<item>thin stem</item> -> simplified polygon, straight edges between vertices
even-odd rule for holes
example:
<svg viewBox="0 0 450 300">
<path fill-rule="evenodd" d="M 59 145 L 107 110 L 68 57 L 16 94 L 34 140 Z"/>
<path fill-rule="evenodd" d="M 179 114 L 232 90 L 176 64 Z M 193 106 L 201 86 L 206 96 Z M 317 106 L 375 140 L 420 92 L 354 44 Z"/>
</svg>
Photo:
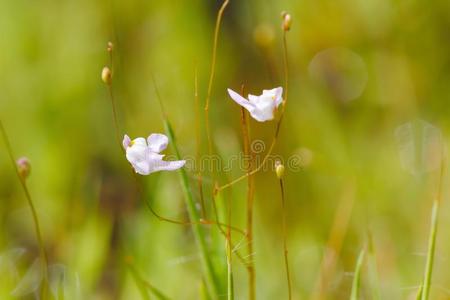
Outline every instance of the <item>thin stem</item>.
<svg viewBox="0 0 450 300">
<path fill-rule="evenodd" d="M 246 234 L 242 229 L 235 227 L 216 221 L 209 220 L 201 218 L 200 218 L 198 222 L 182 221 L 171 219 L 163 216 L 156 211 L 152 206 L 149 201 L 145 201 L 149 210 L 158 220 L 163 221 L 174 224 L 181 225 L 189 226 L 194 225 L 216 225 L 220 228 L 223 227 L 230 228 L 230 230 L 233 230 L 245 236 Z M 141 187 L 138 180 L 136 173 L 132 170 L 131 169 L 136 186 L 138 189 L 138 193 L 142 195 Z M 225 237 L 225 233 L 222 228 L 222 230 Z"/>
<path fill-rule="evenodd" d="M 210 101 L 212 90 L 213 82 L 215 74 L 216 59 L 217 53 L 218 38 L 220 29 L 220 26 L 223 14 L 230 0 L 225 0 L 219 10 L 217 15 L 214 33 L 213 47 L 212 54 L 212 59 L 209 79 L 208 86 L 206 101 L 204 111 L 205 109 L 205 126 L 207 137 L 209 155 L 212 155 L 212 144 L 210 128 L 209 123 L 209 113 Z"/>
<path fill-rule="evenodd" d="M 118 123 L 117 111 L 114 98 L 113 92 L 112 83 L 108 85 L 108 87 L 109 95 L 111 103 L 113 119 L 114 122 L 116 139 L 119 146 L 119 147 L 124 154 L 125 152 L 125 151 L 122 146 L 120 131 Z"/>
<path fill-rule="evenodd" d="M 284 67 L 285 87 L 285 91 L 284 103 L 288 102 L 287 101 L 289 88 L 288 89 L 289 79 L 288 61 L 287 44 L 287 31 L 283 31 L 283 59 Z"/>
<path fill-rule="evenodd" d="M 40 255 L 42 262 L 43 284 L 41 290 L 41 295 L 43 299 L 46 299 L 48 284 L 48 260 L 43 241 L 41 233 L 39 220 L 31 195 L 29 191 L 26 183 L 26 179 L 21 176 L 16 163 L 10 142 L 3 124 L 0 119 L 0 127 L 9 157 L 21 184 L 22 188 L 24 192 L 29 206 L 32 213 L 32 217 L 34 222 L 36 234 L 40 251 Z"/>
<path fill-rule="evenodd" d="M 107 84 L 109 96 L 111 104 L 113 119 L 114 124 L 115 128 L 115 133 L 117 142 L 122 152 L 125 153 L 125 151 L 122 146 L 120 131 L 118 121 L 117 111 L 114 97 L 113 88 L 112 83 L 113 85 L 113 76 L 111 76 L 111 81 Z M 113 52 L 112 48 L 108 51 L 109 53 L 110 66 L 111 74 L 113 74 L 113 68 L 114 70 L 113 63 Z"/>
<path fill-rule="evenodd" d="M 234 298 L 234 284 L 233 280 L 232 263 L 232 249 L 231 240 L 232 242 L 231 233 L 231 223 L 232 201 L 232 197 L 228 197 L 228 223 L 229 224 L 226 236 L 226 250 L 227 256 L 226 254 L 227 260 L 227 295 L 228 300 L 233 300 Z"/>
<path fill-rule="evenodd" d="M 283 180 L 281 177 L 279 181 L 280 187 L 281 196 L 282 212 L 282 230 L 283 240 L 284 258 L 286 273 L 286 277 L 288 288 L 288 299 L 291 300 L 292 298 L 292 294 L 291 279 L 289 269 L 288 253 L 287 242 L 287 234 L 286 213 L 286 209 L 285 196 Z"/>
<path fill-rule="evenodd" d="M 249 175 L 248 177 L 247 194 L 247 208 L 246 219 L 247 247 L 248 255 L 252 255 L 254 251 L 253 244 L 253 214 L 254 184 L 254 180 L 253 176 Z M 244 156 L 248 161 L 247 174 L 251 173 L 252 163 L 252 155 L 250 147 L 250 138 L 249 125 L 247 113 L 245 109 L 241 107 L 241 125 L 243 138 L 244 152 Z M 247 270 L 249 278 L 248 299 L 255 299 L 256 295 L 255 291 L 256 287 L 256 279 L 255 267 L 252 259 L 247 265 Z M 242 85 L 241 94 L 242 96 L 244 93 L 244 88 Z"/>
</svg>

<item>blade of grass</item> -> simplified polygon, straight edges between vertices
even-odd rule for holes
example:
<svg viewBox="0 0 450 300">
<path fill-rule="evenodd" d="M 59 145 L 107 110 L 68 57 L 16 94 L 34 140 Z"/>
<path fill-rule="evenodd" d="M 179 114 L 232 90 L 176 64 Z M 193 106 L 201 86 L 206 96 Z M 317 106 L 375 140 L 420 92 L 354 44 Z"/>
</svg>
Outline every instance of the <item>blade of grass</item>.
<svg viewBox="0 0 450 300">
<path fill-rule="evenodd" d="M 428 251 L 425 272 L 424 277 L 423 288 L 421 298 L 423 300 L 428 300 L 429 296 L 431 283 L 435 252 L 436 242 L 436 238 L 438 222 L 438 216 L 439 204 L 438 200 L 434 200 L 431 217 L 431 222 L 430 235 L 428 245 Z"/>
<path fill-rule="evenodd" d="M 227 261 L 227 299 L 229 300 L 233 300 L 234 298 L 234 284 L 233 280 L 232 263 L 232 248 L 230 243 L 230 239 L 226 239 Z"/>
<path fill-rule="evenodd" d="M 444 146 L 441 149 L 441 161 L 440 174 L 437 192 L 437 196 L 433 204 L 431 218 L 431 224 L 429 240 L 428 245 L 428 251 L 423 284 L 421 286 L 421 292 L 420 290 L 422 300 L 428 300 L 430 291 L 434 259 L 436 245 L 436 241 L 438 222 L 439 205 L 442 199 L 442 193 L 444 176 L 446 168 L 446 162 L 444 150 Z"/>
<path fill-rule="evenodd" d="M 199 224 L 194 222 L 200 219 L 200 217 L 196 208 L 194 198 L 189 183 L 187 173 L 183 167 L 179 171 L 182 188 L 185 196 L 188 213 L 191 221 L 193 222 L 192 227 L 196 241 L 200 251 L 202 263 L 205 274 L 206 285 L 210 294 L 211 298 L 216 299 L 220 289 L 218 280 L 213 269 L 212 263 L 209 257 L 204 234 Z M 164 125 L 166 133 L 168 136 L 177 159 L 182 159 L 178 149 L 172 127 L 167 118 L 164 118 Z"/>
<path fill-rule="evenodd" d="M 379 278 L 377 269 L 377 265 L 375 249 L 373 241 L 372 235 L 369 231 L 368 236 L 368 263 L 369 279 L 371 288 L 372 296 L 372 300 L 379 300 L 381 299 L 379 286 Z"/>
<path fill-rule="evenodd" d="M 358 257 L 355 269 L 353 281 L 350 300 L 357 300 L 358 298 L 361 282 L 361 271 L 364 260 L 365 255 L 365 251 L 366 250 L 362 249 Z"/>
<path fill-rule="evenodd" d="M 418 290 L 416 297 L 416 300 L 421 300 L 423 288 L 423 286 L 421 285 Z"/>
</svg>

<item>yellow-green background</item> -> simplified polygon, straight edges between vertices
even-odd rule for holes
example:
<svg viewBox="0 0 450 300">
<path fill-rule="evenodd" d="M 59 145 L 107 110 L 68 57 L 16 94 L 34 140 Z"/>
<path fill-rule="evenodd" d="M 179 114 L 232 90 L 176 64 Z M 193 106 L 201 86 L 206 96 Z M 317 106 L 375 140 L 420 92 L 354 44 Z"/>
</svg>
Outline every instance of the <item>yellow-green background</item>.
<svg viewBox="0 0 450 300">
<path fill-rule="evenodd" d="M 339 202 L 354 196 L 354 205 L 336 270 L 329 288 L 330 299 L 347 299 L 350 292 L 353 270 L 359 250 L 367 243 L 367 230 L 371 230 L 375 242 L 382 299 L 406 299 L 414 294 L 423 277 L 431 204 L 436 192 L 438 174 L 436 170 L 415 175 L 402 168 L 394 132 L 400 125 L 422 119 L 439 128 L 445 138 L 450 126 L 450 2 L 413 0 L 231 1 L 224 15 L 219 41 L 216 74 L 212 92 L 210 117 L 214 143 L 225 158 L 242 150 L 239 107 L 227 97 L 226 88 L 238 89 L 243 82 L 251 93 L 283 84 L 280 11 L 289 10 L 293 19 L 292 29 L 288 34 L 290 85 L 286 116 L 275 152 L 285 157 L 307 151 L 313 158 L 298 172 L 286 170 L 290 259 L 295 297 L 305 299 L 314 289 L 325 247 Z M 221 1 L 192 0 L 65 1 L 0 0 L 0 115 L 17 156 L 27 156 L 33 166 L 28 182 L 40 219 L 50 262 L 64 264 L 69 272 L 78 273 L 82 299 L 139 299 L 140 295 L 122 260 L 129 254 L 144 277 L 173 299 L 199 299 L 201 276 L 196 247 L 189 227 L 160 222 L 149 213 L 142 198 L 135 198 L 135 187 L 126 159 L 117 146 L 107 89 L 100 78 L 101 69 L 109 62 L 105 44 L 110 40 L 115 43 L 113 89 L 117 104 L 121 131 L 135 137 L 163 131 L 163 127 L 151 77 L 153 72 L 163 98 L 183 155 L 196 155 L 196 109 L 194 102 L 194 70 L 198 68 L 200 102 L 204 104 L 210 67 L 214 22 Z M 287 294 L 282 252 L 279 190 L 274 172 L 257 174 L 255 205 L 255 255 L 258 299 L 284 299 Z M 2 142 L 0 153 L 0 253 L 18 247 L 27 250 L 17 265 L 22 275 L 39 254 L 29 209 Z M 361 95 L 351 101 L 342 101 L 336 91 L 314 79 L 308 67 L 316 54 L 327 48 L 350 50 L 363 60 L 368 81 Z M 178 219 L 188 218 L 177 174 L 166 171 L 140 179 L 146 190 L 144 196 L 163 215 Z M 450 293 L 449 250 L 449 210 L 444 191 L 431 299 L 448 299 Z M 244 228 L 246 182 L 233 187 L 233 225 Z M 245 269 L 234 260 L 236 299 L 246 299 L 247 279 Z M 253 121 L 251 125 L 253 138 L 270 142 L 275 122 L 261 124 Z M 258 26 L 274 36 L 264 51 L 255 41 L 255 30 Z M 3 280 L 2 297 L 6 297 L 13 283 Z M 363 295 L 370 294 L 363 269 Z M 345 76 L 345 72 L 331 68 L 331 76 Z M 243 173 L 236 168 L 227 175 L 234 177 Z M 202 129 L 203 153 L 207 150 Z"/>
</svg>

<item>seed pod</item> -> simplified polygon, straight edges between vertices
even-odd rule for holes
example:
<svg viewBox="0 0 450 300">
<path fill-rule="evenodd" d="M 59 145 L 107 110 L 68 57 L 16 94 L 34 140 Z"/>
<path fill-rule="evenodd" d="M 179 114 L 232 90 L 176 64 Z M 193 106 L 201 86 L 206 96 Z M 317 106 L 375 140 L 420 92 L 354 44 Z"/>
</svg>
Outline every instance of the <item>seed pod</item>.
<svg viewBox="0 0 450 300">
<path fill-rule="evenodd" d="M 110 85 L 112 81 L 112 73 L 110 69 L 110 68 L 105 66 L 102 70 L 101 77 L 104 83 Z"/>
<path fill-rule="evenodd" d="M 290 14 L 286 12 L 282 12 L 282 14 L 281 14 L 283 22 L 282 23 L 282 27 L 284 31 L 289 31 L 291 27 L 292 23 L 292 19 Z"/>
<path fill-rule="evenodd" d="M 107 50 L 108 52 L 112 52 L 114 47 L 113 43 L 112 42 L 108 42 L 107 46 Z"/>
<path fill-rule="evenodd" d="M 285 167 L 284 166 L 280 161 L 276 161 L 275 164 L 275 171 L 278 178 L 278 179 L 282 179 L 284 174 Z"/>
<path fill-rule="evenodd" d="M 28 177 L 31 171 L 31 166 L 29 161 L 28 158 L 24 157 L 22 157 L 18 159 L 16 163 L 19 175 L 24 180 Z"/>
</svg>

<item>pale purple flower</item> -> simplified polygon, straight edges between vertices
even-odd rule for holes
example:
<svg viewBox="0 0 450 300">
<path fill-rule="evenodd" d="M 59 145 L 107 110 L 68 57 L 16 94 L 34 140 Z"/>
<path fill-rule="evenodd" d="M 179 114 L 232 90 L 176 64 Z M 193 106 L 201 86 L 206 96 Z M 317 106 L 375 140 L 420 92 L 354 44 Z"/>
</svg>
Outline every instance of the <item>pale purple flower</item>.
<svg viewBox="0 0 450 300">
<path fill-rule="evenodd" d="M 282 97 L 283 89 L 282 87 L 278 87 L 270 90 L 263 90 L 263 93 L 259 96 L 249 94 L 247 99 L 230 89 L 227 90 L 231 98 L 237 103 L 249 111 L 250 115 L 256 120 L 260 122 L 268 121 L 274 119 L 274 110 L 282 103 L 283 99 Z"/>
<path fill-rule="evenodd" d="M 126 135 L 124 136 L 123 145 L 126 151 L 126 157 L 138 174 L 144 175 L 148 175 L 155 172 L 165 170 L 175 170 L 185 166 L 185 160 L 173 161 L 164 161 L 163 159 L 164 155 L 158 154 L 168 146 L 168 137 L 162 134 L 151 134 L 146 140 L 141 137 L 132 140 Z"/>
</svg>

